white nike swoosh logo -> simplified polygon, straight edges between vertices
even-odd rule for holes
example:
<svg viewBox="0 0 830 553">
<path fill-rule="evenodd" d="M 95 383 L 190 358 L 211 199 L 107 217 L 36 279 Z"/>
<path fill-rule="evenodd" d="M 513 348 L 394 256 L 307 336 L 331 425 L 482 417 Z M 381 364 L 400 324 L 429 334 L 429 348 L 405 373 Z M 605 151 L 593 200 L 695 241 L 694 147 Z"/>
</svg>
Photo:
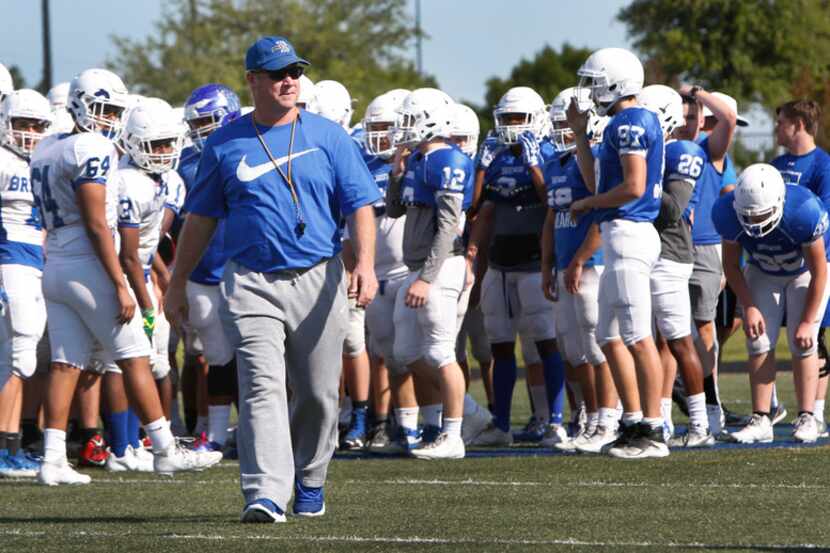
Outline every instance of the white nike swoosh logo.
<svg viewBox="0 0 830 553">
<path fill-rule="evenodd" d="M 262 164 L 253 166 L 249 166 L 246 161 L 247 155 L 244 155 L 238 165 L 236 172 L 236 177 L 242 182 L 250 182 L 275 169 L 275 165 L 270 160 Z M 275 160 L 277 166 L 283 165 L 292 159 L 295 159 L 306 154 L 319 150 L 319 148 L 313 148 L 294 153 L 289 156 L 280 157 Z"/>
</svg>

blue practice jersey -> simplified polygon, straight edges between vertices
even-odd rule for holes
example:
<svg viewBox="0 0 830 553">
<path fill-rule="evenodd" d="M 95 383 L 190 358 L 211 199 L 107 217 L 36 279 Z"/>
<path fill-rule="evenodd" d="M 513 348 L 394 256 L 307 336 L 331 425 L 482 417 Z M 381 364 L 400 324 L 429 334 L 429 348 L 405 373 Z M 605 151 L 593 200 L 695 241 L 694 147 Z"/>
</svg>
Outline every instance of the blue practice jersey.
<svg viewBox="0 0 830 553">
<path fill-rule="evenodd" d="M 663 132 L 657 117 L 651 110 L 635 105 L 614 115 L 604 131 L 602 146 L 599 153 L 598 192 L 604 193 L 620 185 L 624 179 L 621 159 L 622 155 L 638 155 L 646 160 L 646 189 L 642 196 L 616 208 L 598 210 L 598 221 L 608 221 L 619 218 L 639 222 L 652 222 L 660 212 L 664 161 L 664 143 Z"/>
<path fill-rule="evenodd" d="M 227 258 L 224 249 L 224 238 L 225 226 L 224 219 L 220 218 L 217 221 L 217 226 L 213 236 L 194 271 L 190 275 L 189 280 L 204 285 L 218 285 L 222 279 Z M 188 197 L 193 187 L 200 157 L 200 151 L 193 147 L 189 147 L 182 152 L 178 168 L 178 172 L 185 184 Z"/>
<path fill-rule="evenodd" d="M 734 191 L 724 195 L 715 202 L 712 212 L 713 224 L 724 240 L 738 242 L 748 254 L 750 263 L 756 266 L 765 273 L 776 276 L 795 276 L 807 270 L 804 260 L 802 247 L 823 237 L 828 228 L 828 214 L 818 197 L 804 187 L 792 185 L 787 185 L 782 219 L 774 230 L 765 236 L 758 238 L 752 237 L 745 233 L 738 219 L 734 206 Z"/>
<path fill-rule="evenodd" d="M 435 208 L 437 204 L 436 199 L 436 194 L 442 192 L 449 192 L 463 194 L 463 200 L 462 209 L 467 210 L 472 205 L 474 172 L 473 161 L 456 146 L 452 146 L 431 151 L 425 155 L 419 152 L 410 155 L 407 162 L 401 189 L 401 204 L 406 205 L 417 205 Z"/>
<path fill-rule="evenodd" d="M 229 258 L 254 271 L 270 272 L 308 268 L 339 253 L 341 249 L 340 220 L 361 207 L 374 204 L 381 198 L 357 145 L 340 126 L 318 115 L 302 111 L 294 124 L 272 127 L 254 126 L 251 114 L 243 116 L 213 132 L 207 141 L 201 156 L 195 183 L 187 198 L 186 208 L 190 213 L 219 218 L 225 217 L 225 251 Z M 297 201 L 296 205 L 290 189 L 275 164 L 287 174 L 289 161 Z M 295 135 L 292 152 L 287 152 L 293 126 Z M 269 151 L 260 143 L 256 130 L 261 134 Z"/>
<path fill-rule="evenodd" d="M 558 158 L 548 161 L 543 169 L 548 196 L 548 207 L 555 210 L 555 242 L 556 266 L 558 270 L 564 270 L 569 265 L 578 249 L 584 241 L 591 226 L 596 220 L 596 211 L 590 211 L 575 222 L 568 211 L 573 202 L 592 195 L 584 183 L 575 156 L 572 152 L 565 152 Z M 584 265 L 590 267 L 603 264 L 602 251 L 600 247 Z"/>
<path fill-rule="evenodd" d="M 734 165 L 728 155 L 724 159 L 723 171 L 718 172 L 712 164 L 710 160 L 708 148 L 708 136 L 704 136 L 697 141 L 705 156 L 703 171 L 684 215 L 688 220 L 694 211 L 694 222 L 692 226 L 692 237 L 694 245 L 712 245 L 721 243 L 721 238 L 714 226 L 711 215 L 712 206 L 719 197 L 723 188 L 727 186 L 736 184 L 737 180 Z"/>
</svg>

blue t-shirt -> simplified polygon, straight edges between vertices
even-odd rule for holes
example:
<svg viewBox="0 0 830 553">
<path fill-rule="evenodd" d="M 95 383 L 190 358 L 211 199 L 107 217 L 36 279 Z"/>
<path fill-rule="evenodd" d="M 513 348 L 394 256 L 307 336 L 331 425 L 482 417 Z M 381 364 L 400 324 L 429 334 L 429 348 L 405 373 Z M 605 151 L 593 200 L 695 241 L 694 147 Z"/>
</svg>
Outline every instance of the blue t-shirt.
<svg viewBox="0 0 830 553">
<path fill-rule="evenodd" d="M 472 203 L 474 172 L 473 161 L 456 146 L 452 144 L 450 147 L 433 150 L 425 155 L 419 152 L 410 155 L 407 161 L 401 188 L 401 204 L 406 205 L 417 205 L 436 208 L 436 193 L 447 192 L 463 194 L 463 200 L 462 209 L 469 209 Z"/>
<path fill-rule="evenodd" d="M 753 237 L 744 232 L 734 207 L 734 191 L 719 198 L 715 203 L 711 214 L 715 226 L 723 239 L 739 243 L 749 256 L 749 263 L 756 266 L 765 273 L 776 276 L 795 276 L 807 270 L 803 256 L 802 247 L 813 242 L 824 235 L 828 228 L 828 214 L 818 197 L 804 187 L 787 184 L 782 218 L 777 226 L 768 234 L 759 238 Z"/>
<path fill-rule="evenodd" d="M 663 132 L 657 117 L 651 110 L 638 106 L 627 108 L 613 116 L 604 132 L 602 146 L 599 152 L 599 170 L 598 193 L 604 193 L 621 184 L 624 178 L 621 160 L 621 155 L 639 155 L 645 159 L 647 168 L 645 192 L 642 196 L 616 208 L 598 210 L 598 221 L 604 222 L 619 218 L 639 222 L 652 222 L 659 213 L 661 204 L 664 158 L 664 143 Z"/>
<path fill-rule="evenodd" d="M 217 225 L 213 236 L 194 271 L 190 275 L 189 280 L 204 285 L 218 285 L 222 279 L 227 258 L 224 247 L 225 222 L 223 218 L 217 219 Z M 201 152 L 192 146 L 182 152 L 178 168 L 178 172 L 184 182 L 187 193 L 186 198 L 190 195 L 194 185 Z"/>
<path fill-rule="evenodd" d="M 305 230 L 299 233 L 297 210 L 290 189 L 261 144 L 253 126 L 252 114 L 241 117 L 213 132 L 207 141 L 201 157 L 195 183 L 186 201 L 186 208 L 189 212 L 211 217 L 226 218 L 225 249 L 229 258 L 254 271 L 267 272 L 307 268 L 338 254 L 341 248 L 340 218 L 351 214 L 357 209 L 378 201 L 380 196 L 357 145 L 340 126 L 320 116 L 303 111 L 296 121 L 293 150 L 290 156 L 292 177 Z M 274 127 L 257 126 L 276 163 L 287 175 L 289 158 L 288 148 L 293 124 Z"/>
<path fill-rule="evenodd" d="M 575 155 L 571 152 L 565 152 L 559 158 L 548 161 L 544 168 L 545 181 L 548 194 L 548 207 L 556 212 L 554 233 L 557 270 L 565 270 L 584 241 L 592 224 L 596 221 L 596 211 L 590 211 L 574 222 L 569 212 L 572 203 L 591 195 L 582 178 Z M 586 262 L 584 267 L 603 265 L 602 251 L 600 247 Z"/>
<path fill-rule="evenodd" d="M 736 184 L 737 180 L 734 165 L 728 155 L 724 159 L 723 172 L 718 172 L 710 161 L 708 146 L 708 136 L 704 136 L 697 141 L 705 156 L 704 168 L 684 216 L 689 220 L 692 211 L 694 211 L 694 221 L 692 227 L 692 237 L 694 245 L 711 245 L 721 243 L 721 238 L 712 222 L 711 213 L 712 207 L 721 194 L 722 189 L 727 186 Z"/>
</svg>

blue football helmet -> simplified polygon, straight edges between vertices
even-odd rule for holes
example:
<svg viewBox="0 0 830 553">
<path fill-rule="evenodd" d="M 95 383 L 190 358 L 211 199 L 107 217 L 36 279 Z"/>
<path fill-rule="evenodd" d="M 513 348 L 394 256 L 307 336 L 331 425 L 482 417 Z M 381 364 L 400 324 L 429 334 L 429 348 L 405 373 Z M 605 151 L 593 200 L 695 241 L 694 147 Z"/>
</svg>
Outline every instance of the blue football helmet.
<svg viewBox="0 0 830 553">
<path fill-rule="evenodd" d="M 235 92 L 225 85 L 211 83 L 199 87 L 195 89 L 185 103 L 185 118 L 190 130 L 190 137 L 195 148 L 201 151 L 208 136 L 216 129 L 238 118 L 241 114 L 241 107 L 239 99 Z"/>
</svg>

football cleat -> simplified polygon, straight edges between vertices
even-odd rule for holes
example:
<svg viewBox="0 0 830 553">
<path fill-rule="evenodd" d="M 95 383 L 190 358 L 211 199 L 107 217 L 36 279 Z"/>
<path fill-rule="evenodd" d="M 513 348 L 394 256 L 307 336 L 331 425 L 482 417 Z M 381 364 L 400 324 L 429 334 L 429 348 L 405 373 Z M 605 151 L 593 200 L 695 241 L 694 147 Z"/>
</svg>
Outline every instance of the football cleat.
<svg viewBox="0 0 830 553">
<path fill-rule="evenodd" d="M 460 436 L 452 436 L 443 432 L 438 435 L 435 441 L 428 443 L 417 449 L 412 450 L 411 455 L 417 458 L 427 460 L 446 459 L 460 459 L 465 457 L 465 448 L 464 443 Z"/>
<path fill-rule="evenodd" d="M 769 417 L 755 413 L 752 416 L 749 423 L 740 430 L 729 434 L 730 441 L 734 442 L 747 444 L 758 443 L 768 443 L 772 442 L 774 437 L 772 424 Z"/>
<path fill-rule="evenodd" d="M 509 431 L 502 430 L 496 426 L 491 422 L 471 443 L 472 446 L 488 447 L 511 446 L 513 443 L 513 434 Z"/>
<path fill-rule="evenodd" d="M 441 432 L 441 428 L 439 426 L 431 425 L 425 425 L 422 430 L 421 436 L 423 444 L 428 444 L 433 442 L 437 439 Z"/>
<path fill-rule="evenodd" d="M 521 431 L 513 433 L 513 442 L 532 443 L 537 443 L 541 442 L 545 435 L 547 425 L 532 416 L 526 425 Z"/>
<path fill-rule="evenodd" d="M 49 486 L 55 486 L 63 484 L 74 485 L 82 485 L 89 484 L 91 480 L 90 476 L 77 472 L 65 459 L 60 463 L 43 462 L 37 476 L 37 480 L 41 484 Z"/>
<path fill-rule="evenodd" d="M 674 437 L 667 442 L 670 447 L 697 448 L 712 447 L 715 443 L 715 437 L 706 429 L 690 426 L 686 434 Z"/>
<path fill-rule="evenodd" d="M 95 434 L 84 443 L 80 449 L 78 462 L 79 466 L 105 467 L 109 455 L 109 451 L 106 443 L 101 434 Z"/>
<path fill-rule="evenodd" d="M 616 439 L 605 447 L 603 451 L 613 456 L 616 456 L 611 453 L 612 450 L 621 450 L 630 446 L 634 439 L 639 436 L 639 423 L 627 425 L 621 424 L 621 431 Z"/>
<path fill-rule="evenodd" d="M 652 428 L 647 424 L 642 422 L 635 426 L 635 432 L 632 433 L 627 445 L 623 447 L 614 447 L 609 449 L 609 455 L 616 458 L 627 459 L 662 458 L 669 455 L 669 450 L 664 440 L 664 432 L 662 426 L 658 428 Z"/>
<path fill-rule="evenodd" d="M 154 454 L 154 471 L 159 474 L 170 475 L 175 472 L 184 471 L 200 471 L 210 467 L 216 464 L 222 460 L 222 455 L 221 451 L 197 451 L 184 448 L 174 443 L 165 450 Z"/>
<path fill-rule="evenodd" d="M 818 434 L 818 438 L 827 438 L 830 434 L 828 433 L 827 426 L 826 422 L 824 420 L 820 420 L 816 418 Z"/>
<path fill-rule="evenodd" d="M 818 426 L 814 415 L 807 413 L 801 413 L 793 423 L 793 437 L 797 442 L 806 443 L 814 443 L 817 441 L 819 434 Z"/>
<path fill-rule="evenodd" d="M 353 409 L 350 426 L 342 438 L 340 446 L 342 450 L 358 450 L 363 448 L 367 440 L 367 424 L 368 410 L 364 408 Z"/>
<path fill-rule="evenodd" d="M 124 452 L 124 455 L 120 457 L 111 452 L 110 453 L 107 459 L 105 467 L 108 472 L 120 472 L 133 471 L 137 470 L 137 460 L 133 452 L 132 446 L 128 445 Z"/>
<path fill-rule="evenodd" d="M 771 414 L 770 417 L 771 421 L 771 425 L 774 426 L 779 423 L 785 419 L 788 413 L 783 403 L 779 403 Z"/>
<path fill-rule="evenodd" d="M 485 430 L 492 420 L 492 416 L 488 410 L 480 407 L 472 414 L 464 417 L 462 423 L 462 438 L 465 444 L 470 444 L 481 432 Z"/>
<path fill-rule="evenodd" d="M 402 427 L 398 427 L 397 433 L 386 448 L 372 450 L 376 453 L 397 454 L 408 456 L 412 451 L 420 446 L 422 442 L 421 433 L 418 429 L 409 429 Z"/>
<path fill-rule="evenodd" d="M 35 478 L 40 469 L 41 463 L 28 455 L 20 448 L 15 455 L 10 455 L 7 450 L 0 450 L 0 461 L 2 461 L 0 468 L 0 476 L 4 476 L 18 478 Z"/>
<path fill-rule="evenodd" d="M 140 447 L 137 449 L 133 449 L 133 454 L 136 460 L 137 466 L 136 470 L 140 472 L 154 472 L 154 456 L 151 450 L 144 447 Z"/>
<path fill-rule="evenodd" d="M 615 442 L 620 436 L 616 428 L 608 428 L 599 424 L 590 436 L 580 437 L 574 443 L 575 450 L 581 453 L 591 453 L 596 454 L 600 453 L 611 444 Z"/>
<path fill-rule="evenodd" d="M 366 445 L 366 449 L 371 452 L 382 452 L 387 449 L 388 449 L 392 441 L 388 431 L 388 422 L 379 422 L 371 429 Z"/>
<path fill-rule="evenodd" d="M 568 442 L 568 435 L 563 425 L 559 424 L 549 424 L 546 429 L 540 444 L 544 447 L 553 448 L 558 444 Z"/>
<path fill-rule="evenodd" d="M 271 500 L 265 499 L 258 499 L 247 505 L 244 509 L 240 518 L 241 522 L 246 523 L 275 523 L 286 522 L 286 518 L 284 512 L 275 505 Z"/>
<path fill-rule="evenodd" d="M 305 487 L 298 479 L 295 483 L 295 492 L 293 508 L 293 515 L 301 517 L 316 517 L 323 516 L 326 511 L 324 496 L 324 492 L 322 487 Z"/>
</svg>

